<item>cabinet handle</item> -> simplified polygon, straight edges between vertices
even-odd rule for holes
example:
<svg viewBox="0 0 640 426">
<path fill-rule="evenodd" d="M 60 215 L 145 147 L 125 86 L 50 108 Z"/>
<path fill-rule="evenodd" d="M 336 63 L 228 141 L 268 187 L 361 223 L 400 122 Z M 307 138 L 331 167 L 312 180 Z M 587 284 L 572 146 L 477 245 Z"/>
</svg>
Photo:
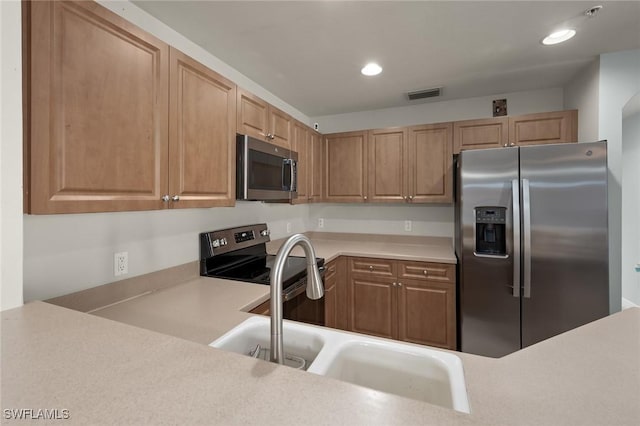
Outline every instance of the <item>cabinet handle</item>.
<svg viewBox="0 0 640 426">
<path fill-rule="evenodd" d="M 398 286 L 401 287 L 402 287 L 402 283 L 398 283 Z"/>
<path fill-rule="evenodd" d="M 409 200 L 412 201 L 414 197 L 413 196 L 409 196 Z"/>
<path fill-rule="evenodd" d="M 507 147 L 509 145 L 505 143 L 504 146 L 505 147 Z"/>
<path fill-rule="evenodd" d="M 161 200 L 164 202 L 169 202 L 170 198 L 171 197 L 167 194 L 166 194 L 162 196 Z"/>
<path fill-rule="evenodd" d="M 394 287 L 398 286 L 397 285 L 396 281 L 395 283 L 394 281 L 392 285 L 394 286 L 392 287 Z"/>
<path fill-rule="evenodd" d="M 428 275 L 428 271 L 427 270 L 423 270 L 423 273 L 426 277 Z"/>
<path fill-rule="evenodd" d="M 171 197 L 171 200 L 175 202 L 181 201 L 180 200 L 180 199 L 179 195 L 173 195 L 175 196 Z"/>
<path fill-rule="evenodd" d="M 371 270 L 372 272 L 374 268 L 371 264 L 369 267 L 370 272 Z"/>
<path fill-rule="evenodd" d="M 364 196 L 363 199 L 366 200 L 367 200 L 367 196 Z"/>
<path fill-rule="evenodd" d="M 510 146 L 515 146 L 515 143 L 511 142 L 513 143 L 510 143 Z"/>
</svg>

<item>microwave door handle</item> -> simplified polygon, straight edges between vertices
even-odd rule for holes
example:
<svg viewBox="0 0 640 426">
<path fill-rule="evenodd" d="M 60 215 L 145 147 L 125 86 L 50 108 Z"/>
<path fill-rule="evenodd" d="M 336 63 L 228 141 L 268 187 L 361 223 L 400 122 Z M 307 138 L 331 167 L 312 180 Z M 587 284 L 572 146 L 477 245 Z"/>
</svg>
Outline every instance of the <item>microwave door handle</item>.
<svg viewBox="0 0 640 426">
<path fill-rule="evenodd" d="M 291 172 L 291 186 L 290 191 L 292 192 L 296 192 L 297 190 L 297 161 L 292 159 L 290 159 L 291 163 L 290 174 Z"/>
</svg>

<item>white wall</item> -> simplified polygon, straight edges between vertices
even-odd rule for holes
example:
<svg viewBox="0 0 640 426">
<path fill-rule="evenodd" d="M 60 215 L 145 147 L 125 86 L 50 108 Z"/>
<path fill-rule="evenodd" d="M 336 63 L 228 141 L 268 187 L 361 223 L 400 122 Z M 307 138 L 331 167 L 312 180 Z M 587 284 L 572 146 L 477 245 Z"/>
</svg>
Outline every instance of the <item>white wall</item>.
<svg viewBox="0 0 640 426">
<path fill-rule="evenodd" d="M 599 112 L 599 121 L 598 126 L 599 138 L 608 140 L 609 194 L 609 240 L 610 294 L 610 308 L 612 312 L 620 311 L 621 297 L 622 216 L 621 212 L 622 186 L 622 110 L 629 100 L 640 91 L 640 50 L 634 50 L 604 54 L 600 58 L 600 75 L 598 108 Z"/>
<path fill-rule="evenodd" d="M 380 234 L 392 234 L 412 236 L 437 236 L 454 238 L 453 208 L 451 205 L 370 204 L 322 204 L 311 206 L 309 214 L 309 230 L 327 232 L 365 233 Z M 404 231 L 405 220 L 411 221 L 411 231 Z M 320 228 L 317 223 L 319 218 L 323 219 L 324 227 Z"/>
<path fill-rule="evenodd" d="M 238 202 L 236 207 L 205 209 L 181 209 L 162 211 L 81 214 L 67 215 L 25 216 L 24 223 L 25 266 L 24 279 L 24 296 L 27 301 L 54 297 L 111 282 L 198 260 L 199 256 L 198 236 L 200 232 L 255 223 L 267 222 L 274 239 L 298 232 L 304 232 L 307 228 L 308 205 L 295 206 L 254 202 Z M 113 260 L 114 252 L 128 251 L 129 265 L 129 274 L 116 278 L 113 273 Z M 291 233 L 286 232 L 286 224 L 291 223 Z"/>
<path fill-rule="evenodd" d="M 492 100 L 506 98 L 508 106 L 508 115 L 517 115 L 539 112 L 563 110 L 563 88 L 557 88 L 540 90 L 518 92 L 471 98 L 418 104 L 409 106 L 325 116 L 311 117 L 311 121 L 319 123 L 319 131 L 326 134 L 346 131 L 432 123 L 492 117 Z"/>
<path fill-rule="evenodd" d="M 598 140 L 598 117 L 599 85 L 600 59 L 598 58 L 586 66 L 576 74 L 564 88 L 564 109 L 578 109 L 578 141 L 585 142 L 592 142 Z"/>
<path fill-rule="evenodd" d="M 623 155 L 622 166 L 622 227 L 623 231 L 622 236 L 622 297 L 629 300 L 637 305 L 640 305 L 640 272 L 636 272 L 634 268 L 636 264 L 640 264 L 640 127 L 640 112 L 623 119 L 622 130 L 622 151 Z M 640 97 L 640 93 L 635 96 Z"/>
<path fill-rule="evenodd" d="M 23 305 L 23 292 L 22 272 L 23 260 L 22 255 L 23 245 L 22 232 L 23 228 L 22 207 L 22 109 L 21 24 L 21 1 L 0 1 L 0 30 L 1 44 L 0 89 L 0 229 L 0 311 Z"/>
</svg>

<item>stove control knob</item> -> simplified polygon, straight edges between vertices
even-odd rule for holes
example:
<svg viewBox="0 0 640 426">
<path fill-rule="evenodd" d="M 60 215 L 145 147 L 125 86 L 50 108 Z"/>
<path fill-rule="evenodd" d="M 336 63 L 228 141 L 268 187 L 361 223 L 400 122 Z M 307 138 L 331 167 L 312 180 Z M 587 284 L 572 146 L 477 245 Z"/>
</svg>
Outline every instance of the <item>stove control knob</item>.
<svg viewBox="0 0 640 426">
<path fill-rule="evenodd" d="M 228 243 L 226 239 L 227 238 L 224 238 L 220 239 L 220 245 L 222 246 L 226 246 Z"/>
<path fill-rule="evenodd" d="M 270 235 L 270 231 L 267 229 L 260 231 L 260 235 L 264 237 L 268 236 Z"/>
<path fill-rule="evenodd" d="M 220 247 L 220 241 L 219 239 L 215 239 L 214 241 L 213 239 L 211 243 L 212 247 L 216 248 Z"/>
</svg>

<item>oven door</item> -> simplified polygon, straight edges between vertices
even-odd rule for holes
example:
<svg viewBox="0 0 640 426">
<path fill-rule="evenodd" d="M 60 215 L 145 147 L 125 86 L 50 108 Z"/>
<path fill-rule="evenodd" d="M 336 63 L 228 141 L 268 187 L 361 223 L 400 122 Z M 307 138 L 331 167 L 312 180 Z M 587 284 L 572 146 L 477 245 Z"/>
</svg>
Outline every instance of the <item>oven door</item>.
<svg viewBox="0 0 640 426">
<path fill-rule="evenodd" d="M 306 295 L 306 278 L 299 281 L 295 284 L 289 287 L 283 291 L 283 318 L 285 319 L 323 326 L 325 325 L 325 297 L 315 300 L 309 299 Z"/>
<path fill-rule="evenodd" d="M 237 199 L 244 200 L 289 200 L 297 196 L 297 153 L 284 148 L 261 141 L 245 135 L 237 135 Z"/>
</svg>

